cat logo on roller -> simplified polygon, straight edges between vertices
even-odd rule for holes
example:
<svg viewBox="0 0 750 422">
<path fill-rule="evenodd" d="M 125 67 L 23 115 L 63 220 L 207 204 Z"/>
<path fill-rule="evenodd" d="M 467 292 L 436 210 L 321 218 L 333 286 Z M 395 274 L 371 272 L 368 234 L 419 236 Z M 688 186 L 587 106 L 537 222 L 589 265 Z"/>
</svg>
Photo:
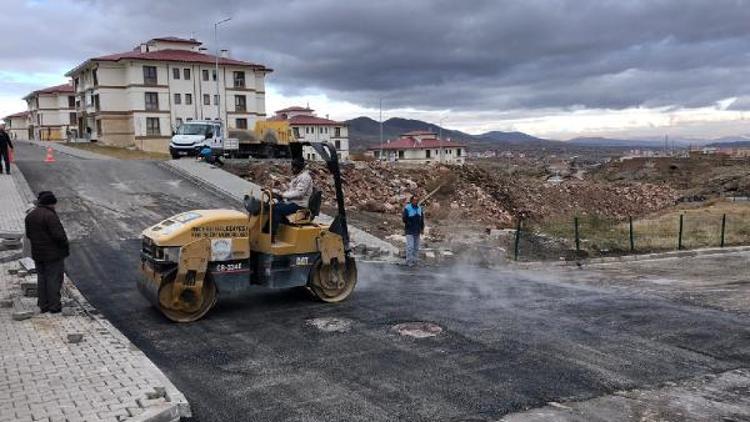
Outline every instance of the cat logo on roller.
<svg viewBox="0 0 750 422">
<path fill-rule="evenodd" d="M 357 276 L 356 264 L 351 252 L 338 157 L 334 146 L 330 143 L 294 142 L 289 144 L 292 159 L 302 159 L 302 146 L 310 146 L 324 159 L 333 178 L 336 194 L 337 214 L 329 226 L 315 222 L 322 200 L 322 192 L 315 190 L 310 198 L 308 206 L 287 217 L 287 224 L 280 225 L 277 233 L 271 233 L 270 217 L 274 204 L 274 196 L 270 188 L 262 190 L 260 197 L 245 196 L 244 211 L 221 209 L 189 211 L 169 218 L 145 230 L 142 235 L 141 268 L 143 275 L 138 282 L 138 290 L 171 321 L 190 322 L 200 319 L 209 311 L 219 298 L 241 295 L 254 286 L 281 288 L 304 286 L 316 297 L 325 302 L 339 302 L 350 296 L 356 284 Z"/>
</svg>

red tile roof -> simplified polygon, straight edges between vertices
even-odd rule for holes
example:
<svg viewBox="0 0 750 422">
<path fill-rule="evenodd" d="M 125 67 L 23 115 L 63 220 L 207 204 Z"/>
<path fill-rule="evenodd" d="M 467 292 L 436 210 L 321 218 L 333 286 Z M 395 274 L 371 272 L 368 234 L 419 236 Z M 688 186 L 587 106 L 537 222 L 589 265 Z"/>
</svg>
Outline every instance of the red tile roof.
<svg viewBox="0 0 750 422">
<path fill-rule="evenodd" d="M 126 59 L 153 61 L 168 61 L 215 64 L 216 60 L 216 56 L 188 50 L 170 49 L 164 49 L 155 51 L 143 52 L 136 50 L 97 57 L 90 59 L 97 61 L 113 61 L 115 62 Z M 273 70 L 261 65 L 252 63 L 223 57 L 219 57 L 218 64 L 221 65 L 248 66 L 271 72 Z"/>
<path fill-rule="evenodd" d="M 312 112 L 313 110 L 308 107 L 293 106 L 291 107 L 286 108 L 276 111 L 275 113 L 293 112 L 297 111 L 301 111 Z"/>
<path fill-rule="evenodd" d="M 67 84 L 63 84 L 36 90 L 30 93 L 23 98 L 27 98 L 35 95 L 44 94 L 67 93 L 73 93 L 73 85 L 69 83 L 65 83 Z"/>
<path fill-rule="evenodd" d="M 172 36 L 168 36 L 166 37 L 162 37 L 154 38 L 148 41 L 159 41 L 179 43 L 189 44 L 196 45 L 201 45 L 202 43 L 194 39 L 188 39 L 177 37 Z"/>
<path fill-rule="evenodd" d="M 16 113 L 6 116 L 5 119 L 6 119 L 18 117 L 26 117 L 30 114 L 29 113 L 28 111 L 24 111 Z"/>
<path fill-rule="evenodd" d="M 298 115 L 287 119 L 290 125 L 345 125 L 345 123 L 335 121 L 327 119 L 314 116 Z"/>
<path fill-rule="evenodd" d="M 439 148 L 443 147 L 448 148 L 452 148 L 465 147 L 465 145 L 457 142 L 449 141 L 445 141 L 437 139 L 423 139 L 420 143 L 417 139 L 410 136 L 403 136 L 400 138 L 392 142 L 369 148 L 369 150 L 391 150 L 414 149 L 420 149 Z"/>
</svg>

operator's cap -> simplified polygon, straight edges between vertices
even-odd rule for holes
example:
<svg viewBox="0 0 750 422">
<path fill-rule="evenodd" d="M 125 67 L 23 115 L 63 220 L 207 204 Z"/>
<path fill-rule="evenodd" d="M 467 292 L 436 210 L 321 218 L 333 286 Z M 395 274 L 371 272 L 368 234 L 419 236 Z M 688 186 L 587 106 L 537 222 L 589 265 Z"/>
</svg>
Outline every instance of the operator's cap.
<svg viewBox="0 0 750 422">
<path fill-rule="evenodd" d="M 37 205 L 53 205 L 57 203 L 57 199 L 53 193 L 54 192 L 48 191 L 43 191 L 38 194 L 37 202 L 36 200 Z"/>
</svg>

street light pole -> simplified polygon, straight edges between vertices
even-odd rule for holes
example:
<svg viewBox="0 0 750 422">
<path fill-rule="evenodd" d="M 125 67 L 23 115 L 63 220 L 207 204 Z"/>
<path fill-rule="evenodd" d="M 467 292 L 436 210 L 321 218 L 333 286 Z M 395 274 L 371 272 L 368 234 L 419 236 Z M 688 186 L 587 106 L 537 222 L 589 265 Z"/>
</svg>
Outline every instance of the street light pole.
<svg viewBox="0 0 750 422">
<path fill-rule="evenodd" d="M 216 97 L 217 101 L 217 116 L 219 121 L 223 121 L 221 114 L 221 98 L 220 94 L 219 71 L 219 65 L 218 67 L 219 60 L 219 56 L 218 33 L 218 26 L 223 23 L 230 21 L 233 18 L 229 17 L 214 23 L 215 35 L 215 46 L 216 50 L 215 59 L 215 71 L 217 95 Z"/>
</svg>

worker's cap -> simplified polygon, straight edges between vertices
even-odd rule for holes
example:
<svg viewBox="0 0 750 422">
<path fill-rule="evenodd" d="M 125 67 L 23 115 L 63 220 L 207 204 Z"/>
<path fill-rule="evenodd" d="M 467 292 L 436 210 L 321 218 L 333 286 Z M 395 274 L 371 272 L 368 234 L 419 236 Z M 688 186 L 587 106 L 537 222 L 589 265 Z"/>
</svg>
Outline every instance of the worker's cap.
<svg viewBox="0 0 750 422">
<path fill-rule="evenodd" d="M 37 205 L 53 205 L 57 203 L 57 199 L 53 193 L 54 192 L 48 191 L 43 191 L 38 194 L 37 202 L 36 200 Z"/>
</svg>

